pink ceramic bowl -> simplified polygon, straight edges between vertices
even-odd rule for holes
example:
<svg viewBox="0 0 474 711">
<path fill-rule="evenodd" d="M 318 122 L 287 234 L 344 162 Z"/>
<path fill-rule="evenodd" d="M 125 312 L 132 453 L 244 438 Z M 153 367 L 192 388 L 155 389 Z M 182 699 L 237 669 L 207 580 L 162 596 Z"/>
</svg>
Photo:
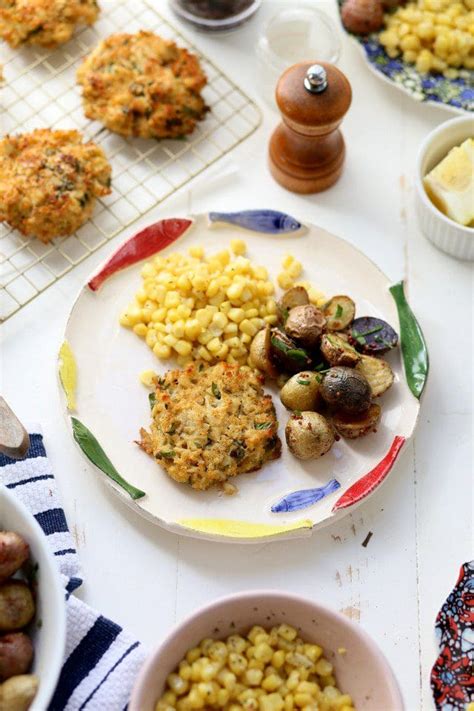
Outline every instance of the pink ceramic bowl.
<svg viewBox="0 0 474 711">
<path fill-rule="evenodd" d="M 173 671 L 189 649 L 197 645 L 202 639 L 210 637 L 224 638 L 231 634 L 246 632 L 254 625 L 271 626 L 285 622 L 300 629 L 302 637 L 310 642 L 319 644 L 325 649 L 325 655 L 334 665 L 339 688 L 351 695 L 358 711 L 403 711 L 404 705 L 395 677 L 381 651 L 363 630 L 343 616 L 319 604 L 298 596 L 272 591 L 255 591 L 235 594 L 221 599 L 199 610 L 178 626 L 152 654 L 143 667 L 136 681 L 129 706 L 129 711 L 154 711 L 156 702 L 163 692 L 167 675 Z M 345 655 L 338 652 L 340 647 L 346 648 Z"/>
</svg>

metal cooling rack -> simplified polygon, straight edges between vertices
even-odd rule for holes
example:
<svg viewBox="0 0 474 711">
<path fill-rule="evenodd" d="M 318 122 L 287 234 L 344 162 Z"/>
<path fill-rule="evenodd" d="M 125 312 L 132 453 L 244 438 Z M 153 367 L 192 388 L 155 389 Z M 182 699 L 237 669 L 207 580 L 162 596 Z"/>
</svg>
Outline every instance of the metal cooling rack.
<svg viewBox="0 0 474 711">
<path fill-rule="evenodd" d="M 73 236 L 54 240 L 46 245 L 35 239 L 27 239 L 4 223 L 0 225 L 0 322 L 6 320 L 107 242 L 240 143 L 258 127 L 261 116 L 258 108 L 216 65 L 197 51 L 184 36 L 155 10 L 151 0 L 102 0 L 100 18 L 94 26 L 79 31 L 70 42 L 54 51 L 26 48 L 15 51 L 4 48 L 0 60 L 4 65 L 5 84 L 0 91 L 1 134 L 25 132 L 42 127 L 77 129 L 103 147 L 113 169 L 112 194 L 98 201 L 92 218 Z M 191 135 L 184 140 L 161 140 L 125 139 L 108 131 L 99 123 L 88 120 L 83 114 L 80 90 L 75 81 L 75 71 L 82 58 L 92 50 L 103 37 L 118 31 L 136 32 L 140 29 L 148 29 L 198 53 L 209 82 L 202 94 L 211 110 Z"/>
</svg>

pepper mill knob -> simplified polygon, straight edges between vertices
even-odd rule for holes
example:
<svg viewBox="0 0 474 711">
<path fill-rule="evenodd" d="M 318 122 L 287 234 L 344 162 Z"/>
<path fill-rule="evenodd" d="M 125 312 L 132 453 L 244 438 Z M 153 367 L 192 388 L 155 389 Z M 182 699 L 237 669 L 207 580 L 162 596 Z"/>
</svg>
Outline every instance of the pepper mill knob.
<svg viewBox="0 0 474 711">
<path fill-rule="evenodd" d="M 276 101 L 282 116 L 282 121 L 271 137 L 269 149 L 269 162 L 272 175 L 286 189 L 299 193 L 316 193 L 327 189 L 337 181 L 341 174 L 345 155 L 345 144 L 339 126 L 351 103 L 352 95 L 350 83 L 342 72 L 329 63 L 321 62 L 314 64 L 304 62 L 293 65 L 282 74 L 276 87 Z"/>
</svg>

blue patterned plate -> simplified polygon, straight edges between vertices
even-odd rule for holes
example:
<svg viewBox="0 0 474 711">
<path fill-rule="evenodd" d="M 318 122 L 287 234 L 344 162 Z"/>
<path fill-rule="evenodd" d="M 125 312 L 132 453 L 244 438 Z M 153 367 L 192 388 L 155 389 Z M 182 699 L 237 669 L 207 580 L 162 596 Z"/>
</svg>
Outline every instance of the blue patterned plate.
<svg viewBox="0 0 474 711">
<path fill-rule="evenodd" d="M 455 79 L 449 79 L 440 74 L 425 74 L 418 72 L 414 65 L 406 63 L 400 58 L 393 59 L 388 56 L 379 39 L 378 33 L 374 33 L 366 37 L 347 33 L 352 37 L 363 54 L 369 67 L 376 75 L 420 102 L 430 103 L 442 108 L 459 113 L 470 112 L 474 111 L 474 70 L 461 70 L 461 76 Z M 339 8 L 343 4 L 342 0 L 338 0 Z"/>
</svg>

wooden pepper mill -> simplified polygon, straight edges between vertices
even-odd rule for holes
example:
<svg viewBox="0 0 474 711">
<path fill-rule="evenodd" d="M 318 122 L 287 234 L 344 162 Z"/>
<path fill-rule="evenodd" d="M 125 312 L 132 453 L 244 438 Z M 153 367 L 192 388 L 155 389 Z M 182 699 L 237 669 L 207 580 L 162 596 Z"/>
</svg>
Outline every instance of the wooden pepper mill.
<svg viewBox="0 0 474 711">
<path fill-rule="evenodd" d="M 350 84 L 344 74 L 333 65 L 323 62 L 316 64 L 305 62 L 293 65 L 282 74 L 276 87 L 276 100 L 283 119 L 272 135 L 269 148 L 270 171 L 277 182 L 290 191 L 306 194 L 320 192 L 327 189 L 337 181 L 341 174 L 345 155 L 345 146 L 343 136 L 338 128 L 351 103 L 352 93 Z"/>
</svg>

